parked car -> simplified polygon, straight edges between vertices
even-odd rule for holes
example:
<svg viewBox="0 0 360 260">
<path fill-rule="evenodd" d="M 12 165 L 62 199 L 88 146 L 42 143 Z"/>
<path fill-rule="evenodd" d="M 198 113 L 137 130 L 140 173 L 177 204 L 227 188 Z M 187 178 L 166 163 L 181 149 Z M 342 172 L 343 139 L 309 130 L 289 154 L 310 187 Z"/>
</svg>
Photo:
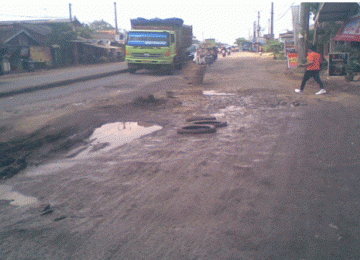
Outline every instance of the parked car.
<svg viewBox="0 0 360 260">
<path fill-rule="evenodd" d="M 252 51 L 252 43 L 243 43 L 242 46 L 242 51 Z"/>
<path fill-rule="evenodd" d="M 235 46 L 231 46 L 231 51 L 234 52 L 239 52 L 240 51 L 238 46 L 234 45 Z"/>
</svg>

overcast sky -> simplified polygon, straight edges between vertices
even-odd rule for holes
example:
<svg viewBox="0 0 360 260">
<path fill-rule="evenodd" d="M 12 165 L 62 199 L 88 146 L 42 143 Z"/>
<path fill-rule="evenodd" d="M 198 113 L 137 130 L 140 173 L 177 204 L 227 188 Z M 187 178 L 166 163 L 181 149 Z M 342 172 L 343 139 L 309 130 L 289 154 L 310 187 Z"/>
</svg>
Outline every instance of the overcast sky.
<svg viewBox="0 0 360 260">
<path fill-rule="evenodd" d="M 239 4 L 230 4 L 235 1 L 217 1 L 218 4 L 206 4 L 214 1 L 195 0 L 197 1 L 184 0 L 180 1 L 145 0 L 125 1 L 84 1 L 80 0 L 72 1 L 65 1 L 61 0 L 53 1 L 40 1 L 36 0 L 30 1 L 19 1 L 13 0 L 1 5 L 0 12 L 0 20 L 36 19 L 49 17 L 60 18 L 69 18 L 69 3 L 71 3 L 72 9 L 72 15 L 76 17 L 82 23 L 90 23 L 96 20 L 103 20 L 115 26 L 115 21 L 114 2 L 116 2 L 117 10 L 118 27 L 126 30 L 130 30 L 130 19 L 141 17 L 149 19 L 152 18 L 165 18 L 178 17 L 183 19 L 185 24 L 193 26 L 193 33 L 200 40 L 208 38 L 215 38 L 217 41 L 230 44 L 234 43 L 235 39 L 240 37 L 247 38 L 253 34 L 253 28 L 254 22 L 258 20 L 258 12 L 260 12 L 260 25 L 262 29 L 262 34 L 269 33 L 269 23 L 271 15 L 271 2 L 255 0 L 245 1 L 238 1 Z M 276 37 L 287 30 L 292 30 L 292 24 L 291 5 L 300 5 L 300 2 L 274 1 L 274 32 Z M 174 2 L 179 2 L 179 5 L 170 4 Z"/>
</svg>

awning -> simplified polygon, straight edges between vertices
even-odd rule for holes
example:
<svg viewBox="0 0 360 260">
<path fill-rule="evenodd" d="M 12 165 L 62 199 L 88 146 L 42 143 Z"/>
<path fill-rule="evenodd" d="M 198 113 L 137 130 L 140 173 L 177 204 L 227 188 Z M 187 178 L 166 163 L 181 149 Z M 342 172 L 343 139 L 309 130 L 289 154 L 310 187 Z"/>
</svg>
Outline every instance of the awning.
<svg viewBox="0 0 360 260">
<path fill-rule="evenodd" d="M 316 22 L 320 22 L 339 21 L 346 21 L 352 16 L 357 14 L 359 9 L 359 4 L 355 2 L 351 3 L 339 2 L 331 2 L 329 3 L 323 3 L 320 8 L 320 9 L 316 18 Z"/>
<path fill-rule="evenodd" d="M 334 40 L 337 41 L 345 41 L 360 42 L 360 17 L 356 17 L 356 18 L 351 19 L 344 24 L 344 26 L 343 26 L 335 37 Z"/>
</svg>

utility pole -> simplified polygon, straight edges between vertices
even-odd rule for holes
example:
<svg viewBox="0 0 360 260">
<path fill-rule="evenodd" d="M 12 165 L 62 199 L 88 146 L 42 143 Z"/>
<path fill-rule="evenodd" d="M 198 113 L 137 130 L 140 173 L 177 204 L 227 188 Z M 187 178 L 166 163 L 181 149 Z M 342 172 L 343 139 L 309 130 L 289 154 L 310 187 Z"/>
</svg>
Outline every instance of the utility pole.
<svg viewBox="0 0 360 260">
<path fill-rule="evenodd" d="M 254 21 L 253 32 L 253 38 L 256 39 L 257 38 L 256 35 L 256 21 Z"/>
<path fill-rule="evenodd" d="M 74 62 L 75 64 L 79 64 L 79 60 L 78 47 L 78 43 L 75 39 L 73 47 Z M 73 24 L 72 15 L 72 6 L 70 2 L 69 4 L 69 8 L 70 24 L 71 26 L 73 31 L 75 31 L 75 28 Z"/>
<path fill-rule="evenodd" d="M 114 6 L 115 18 L 115 28 L 116 32 L 115 30 L 115 35 L 118 35 L 118 28 L 117 17 L 117 13 L 116 2 L 114 2 Z"/>
<path fill-rule="evenodd" d="M 260 13 L 258 10 L 258 29 L 257 27 L 258 34 L 257 35 L 259 39 L 260 37 Z"/>
<path fill-rule="evenodd" d="M 294 38 L 295 48 L 298 53 L 299 47 L 299 27 L 300 21 L 299 23 L 300 14 L 299 16 L 300 10 L 300 6 L 296 5 L 298 6 L 292 6 L 292 14 L 293 30 Z"/>
<path fill-rule="evenodd" d="M 309 21 L 310 7 L 309 3 L 306 3 L 302 2 L 300 6 L 300 28 L 298 44 L 299 44 L 299 49 L 298 51 L 299 55 L 300 63 L 306 63 L 307 45 L 306 47 L 308 37 L 309 25 Z"/>
<path fill-rule="evenodd" d="M 72 25 L 72 6 L 70 2 L 69 4 L 69 12 L 70 22 Z"/>
<path fill-rule="evenodd" d="M 273 7 L 274 9 L 274 4 L 272 1 L 271 6 L 271 27 L 270 25 L 271 30 L 270 28 L 271 39 L 274 40 L 274 32 L 273 28 L 274 24 L 274 12 Z"/>
<path fill-rule="evenodd" d="M 259 45 L 260 31 L 260 11 L 258 11 L 258 21 L 257 36 L 258 36 L 257 41 L 257 51 L 259 52 L 260 47 Z"/>
</svg>

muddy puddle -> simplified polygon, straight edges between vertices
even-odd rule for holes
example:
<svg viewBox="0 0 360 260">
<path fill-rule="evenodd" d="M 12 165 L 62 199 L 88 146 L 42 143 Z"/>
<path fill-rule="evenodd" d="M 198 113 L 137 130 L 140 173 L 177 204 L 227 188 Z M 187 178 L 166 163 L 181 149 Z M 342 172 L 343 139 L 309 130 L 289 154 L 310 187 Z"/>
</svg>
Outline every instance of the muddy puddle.
<svg viewBox="0 0 360 260">
<path fill-rule="evenodd" d="M 224 93 L 218 92 L 214 90 L 210 90 L 206 91 L 204 89 L 203 94 L 203 95 L 210 96 L 232 96 L 236 95 L 232 93 Z"/>
<path fill-rule="evenodd" d="M 157 125 L 153 125 L 135 122 L 116 122 L 103 125 L 95 130 L 89 139 L 90 144 L 87 148 L 76 155 L 77 159 L 88 157 L 99 152 L 104 152 L 123 145 L 132 141 L 136 139 L 162 129 L 162 127 Z"/>
<path fill-rule="evenodd" d="M 87 140 L 88 144 L 73 150 L 68 153 L 65 159 L 42 165 L 35 167 L 30 167 L 26 170 L 25 175 L 30 176 L 45 175 L 59 172 L 65 169 L 71 168 L 81 160 L 85 160 L 90 159 L 95 156 L 103 154 L 141 137 L 162 129 L 162 126 L 135 122 L 116 122 L 103 125 L 100 127 L 94 130 L 93 134 Z"/>
<path fill-rule="evenodd" d="M 27 196 L 23 195 L 20 193 L 12 190 L 12 187 L 7 185 L 0 185 L 0 202 L 3 203 L 9 203 L 10 205 L 19 206 L 24 206 L 28 205 L 35 204 L 39 201 L 34 197 Z"/>
</svg>

